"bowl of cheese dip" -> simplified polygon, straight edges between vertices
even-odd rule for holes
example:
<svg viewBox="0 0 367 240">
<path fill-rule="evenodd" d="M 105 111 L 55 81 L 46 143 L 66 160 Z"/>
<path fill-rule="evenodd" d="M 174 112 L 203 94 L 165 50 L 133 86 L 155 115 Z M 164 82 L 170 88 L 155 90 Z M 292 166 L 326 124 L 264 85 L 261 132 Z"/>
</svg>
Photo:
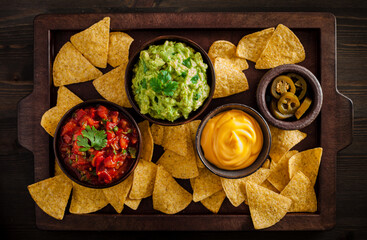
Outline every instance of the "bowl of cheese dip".
<svg viewBox="0 0 367 240">
<path fill-rule="evenodd" d="M 223 105 L 215 109 L 204 118 L 199 127 L 196 137 L 196 149 L 200 159 L 207 168 L 218 176 L 226 178 L 240 178 L 248 176 L 260 168 L 267 158 L 270 150 L 271 142 L 271 134 L 268 125 L 262 116 L 252 108 L 242 104 L 229 104 Z"/>
</svg>

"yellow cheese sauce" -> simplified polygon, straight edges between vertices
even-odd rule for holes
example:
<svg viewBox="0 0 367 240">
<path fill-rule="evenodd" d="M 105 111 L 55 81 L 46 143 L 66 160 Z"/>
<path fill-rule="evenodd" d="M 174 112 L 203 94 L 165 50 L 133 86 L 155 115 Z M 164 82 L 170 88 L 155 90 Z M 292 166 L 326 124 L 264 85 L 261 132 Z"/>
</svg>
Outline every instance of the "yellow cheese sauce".
<svg viewBox="0 0 367 240">
<path fill-rule="evenodd" d="M 201 145 L 206 159 L 221 169 L 232 170 L 236 170 L 245 168 L 251 165 L 257 158 L 263 146 L 263 134 L 259 125 L 255 119 L 248 114 L 240 110 L 230 110 L 219 114 L 208 121 L 203 130 L 201 138 Z"/>
</svg>

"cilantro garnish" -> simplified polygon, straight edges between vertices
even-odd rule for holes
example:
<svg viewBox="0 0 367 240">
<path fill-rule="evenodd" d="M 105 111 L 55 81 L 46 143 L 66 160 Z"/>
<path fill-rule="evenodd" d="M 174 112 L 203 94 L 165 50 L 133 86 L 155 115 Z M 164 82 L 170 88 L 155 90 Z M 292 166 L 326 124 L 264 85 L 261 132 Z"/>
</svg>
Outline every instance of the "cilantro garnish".
<svg viewBox="0 0 367 240">
<path fill-rule="evenodd" d="M 184 60 L 182 64 L 186 66 L 188 68 L 192 67 L 191 66 L 191 60 L 189 56 L 188 58 Z"/>
<path fill-rule="evenodd" d="M 91 148 L 93 148 L 97 150 L 101 150 L 103 148 L 107 145 L 107 135 L 105 131 L 103 130 L 97 130 L 94 126 L 92 127 L 88 126 L 82 131 L 82 135 L 77 136 L 77 145 L 80 146 L 79 151 L 86 151 L 90 149 Z"/>
<path fill-rule="evenodd" d="M 191 82 L 195 84 L 198 82 L 199 76 L 196 74 L 195 76 L 191 78 Z"/>
<path fill-rule="evenodd" d="M 194 93 L 194 100 L 198 100 L 200 97 L 201 96 L 200 93 L 196 93 L 195 95 Z"/>
<path fill-rule="evenodd" d="M 157 77 L 151 79 L 150 81 L 150 85 L 154 92 L 159 93 L 163 92 L 165 95 L 169 96 L 173 96 L 174 93 L 178 86 L 178 83 L 172 80 L 172 78 L 169 72 L 164 70 L 161 70 L 158 75 Z"/>
</svg>

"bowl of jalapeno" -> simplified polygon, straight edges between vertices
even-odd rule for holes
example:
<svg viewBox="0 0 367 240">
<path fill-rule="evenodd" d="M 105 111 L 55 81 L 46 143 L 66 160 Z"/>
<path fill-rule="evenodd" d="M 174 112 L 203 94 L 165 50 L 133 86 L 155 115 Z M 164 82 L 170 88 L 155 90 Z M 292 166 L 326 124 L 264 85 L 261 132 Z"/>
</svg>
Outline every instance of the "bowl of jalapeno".
<svg viewBox="0 0 367 240">
<path fill-rule="evenodd" d="M 320 112 L 323 101 L 323 95 L 321 86 L 319 81 L 311 71 L 301 66 L 293 64 L 287 64 L 272 69 L 263 76 L 258 86 L 256 96 L 258 106 L 260 111 L 268 122 L 273 125 L 280 128 L 289 130 L 294 129 L 301 129 L 312 123 L 316 118 Z"/>
</svg>

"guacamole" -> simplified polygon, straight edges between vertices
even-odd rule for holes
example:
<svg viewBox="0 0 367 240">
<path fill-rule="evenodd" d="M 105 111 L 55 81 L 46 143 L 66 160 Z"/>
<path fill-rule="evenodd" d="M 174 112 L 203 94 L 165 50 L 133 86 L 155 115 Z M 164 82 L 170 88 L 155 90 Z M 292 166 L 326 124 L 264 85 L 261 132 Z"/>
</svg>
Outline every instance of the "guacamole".
<svg viewBox="0 0 367 240">
<path fill-rule="evenodd" d="M 134 94 L 134 98 L 138 105 L 142 114 L 149 114 L 152 118 L 168 120 L 172 122 L 181 117 L 187 119 L 190 112 L 194 111 L 200 107 L 208 96 L 210 89 L 207 80 L 206 69 L 209 67 L 203 61 L 201 54 L 195 51 L 183 43 L 171 41 L 167 41 L 162 45 L 152 45 L 146 50 L 141 51 L 138 62 L 134 67 L 134 76 L 132 80 L 132 89 Z"/>
</svg>

